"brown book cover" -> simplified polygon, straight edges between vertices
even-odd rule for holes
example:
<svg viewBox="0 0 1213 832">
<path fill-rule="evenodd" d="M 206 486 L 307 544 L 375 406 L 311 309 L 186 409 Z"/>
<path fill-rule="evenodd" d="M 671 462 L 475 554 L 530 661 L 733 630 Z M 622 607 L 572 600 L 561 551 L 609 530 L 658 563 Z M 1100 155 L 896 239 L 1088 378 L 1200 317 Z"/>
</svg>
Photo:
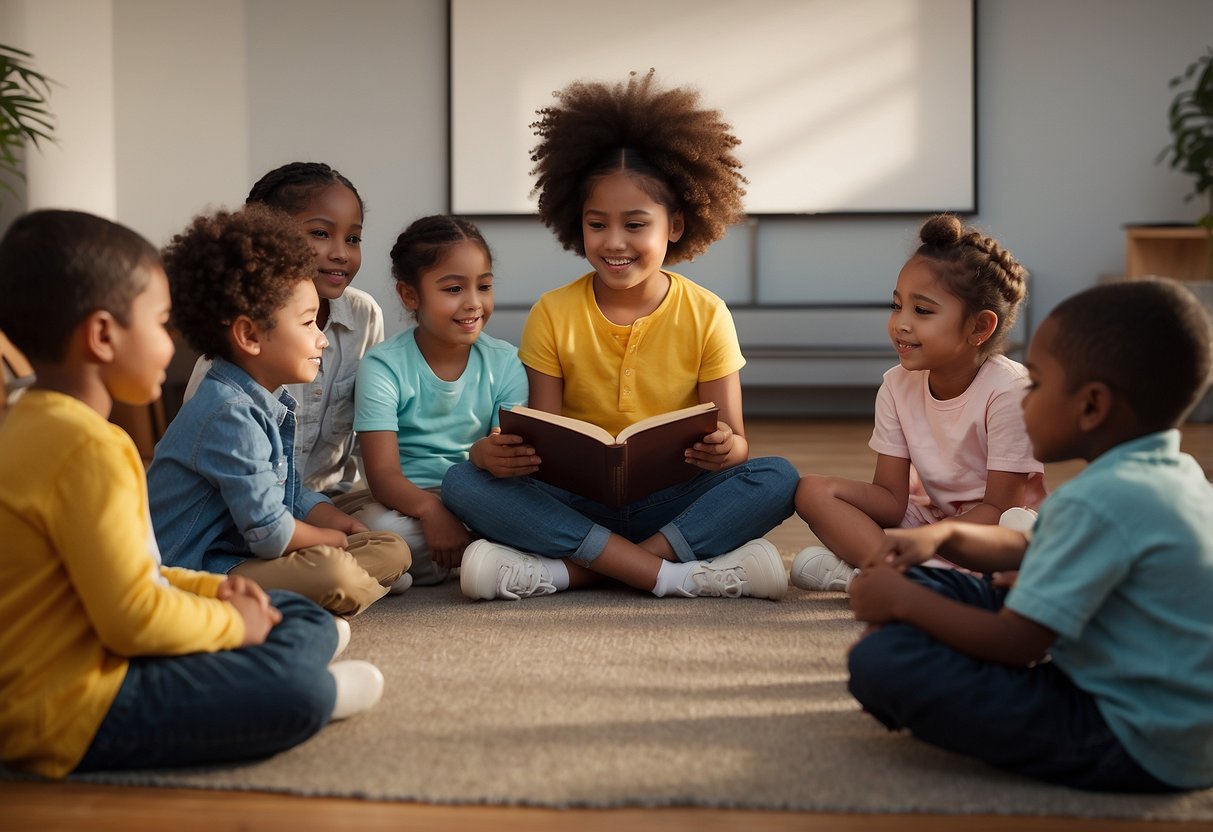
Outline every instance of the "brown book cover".
<svg viewBox="0 0 1213 832">
<path fill-rule="evenodd" d="M 709 402 L 640 420 L 614 436 L 602 428 L 584 421 L 521 406 L 499 411 L 502 433 L 519 435 L 536 450 L 542 461 L 534 477 L 540 480 L 612 507 L 627 505 L 660 490 L 691 478 L 703 470 L 685 461 L 685 450 L 717 429 L 718 406 Z"/>
</svg>

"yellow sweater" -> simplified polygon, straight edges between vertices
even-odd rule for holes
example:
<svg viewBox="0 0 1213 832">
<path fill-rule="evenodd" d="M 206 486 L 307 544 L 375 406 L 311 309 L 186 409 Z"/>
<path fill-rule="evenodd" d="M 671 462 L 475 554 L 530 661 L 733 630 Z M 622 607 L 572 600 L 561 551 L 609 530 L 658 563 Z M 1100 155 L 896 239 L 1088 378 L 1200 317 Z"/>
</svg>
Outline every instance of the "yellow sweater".
<svg viewBox="0 0 1213 832">
<path fill-rule="evenodd" d="M 179 655 L 239 647 L 243 639 L 244 624 L 234 606 L 214 598 L 222 576 L 161 567 L 149 520 L 145 474 L 138 452 L 128 436 L 79 400 L 51 391 L 27 390 L 0 425 L 0 758 L 9 766 L 52 777 L 64 777 L 80 762 L 115 698 L 132 656 Z"/>
</svg>

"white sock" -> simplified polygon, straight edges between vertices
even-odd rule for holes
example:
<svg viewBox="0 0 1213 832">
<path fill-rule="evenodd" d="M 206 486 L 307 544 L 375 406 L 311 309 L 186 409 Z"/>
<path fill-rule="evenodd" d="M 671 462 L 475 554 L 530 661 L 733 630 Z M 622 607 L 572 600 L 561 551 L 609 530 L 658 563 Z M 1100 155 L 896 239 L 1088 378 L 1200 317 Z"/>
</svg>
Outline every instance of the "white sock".
<svg viewBox="0 0 1213 832">
<path fill-rule="evenodd" d="M 694 594 L 684 585 L 690 574 L 698 566 L 698 562 L 678 562 L 663 560 L 657 576 L 656 584 L 652 590 L 653 594 L 658 597 L 664 597 L 672 594 L 686 597 Z"/>
<path fill-rule="evenodd" d="M 568 589 L 570 584 L 569 572 L 566 564 L 563 559 L 546 558 L 540 556 L 541 566 L 548 574 L 549 579 L 557 591 L 563 591 Z"/>
</svg>

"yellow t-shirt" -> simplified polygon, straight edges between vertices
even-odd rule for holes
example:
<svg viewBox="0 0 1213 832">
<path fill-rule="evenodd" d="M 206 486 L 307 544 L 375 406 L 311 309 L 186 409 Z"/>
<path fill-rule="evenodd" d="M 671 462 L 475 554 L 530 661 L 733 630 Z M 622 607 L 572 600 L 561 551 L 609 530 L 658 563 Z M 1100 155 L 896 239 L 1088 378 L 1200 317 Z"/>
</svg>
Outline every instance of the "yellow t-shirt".
<svg viewBox="0 0 1213 832">
<path fill-rule="evenodd" d="M 51 777 L 64 777 L 79 763 L 116 696 L 132 656 L 179 655 L 239 647 L 245 626 L 234 606 L 213 598 L 224 576 L 161 567 L 148 516 L 145 473 L 137 449 L 127 434 L 82 402 L 67 395 L 34 389 L 23 394 L 0 426 L 0 757 L 7 765 Z"/>
<path fill-rule="evenodd" d="M 679 274 L 666 272 L 671 281 L 668 293 L 656 310 L 627 327 L 612 323 L 600 312 L 593 294 L 593 272 L 542 296 L 529 313 L 522 335 L 518 356 L 528 368 L 563 380 L 562 414 L 596 424 L 613 434 L 641 419 L 698 403 L 697 384 L 719 379 L 739 370 L 744 364 L 733 320 L 723 300 Z"/>
</svg>

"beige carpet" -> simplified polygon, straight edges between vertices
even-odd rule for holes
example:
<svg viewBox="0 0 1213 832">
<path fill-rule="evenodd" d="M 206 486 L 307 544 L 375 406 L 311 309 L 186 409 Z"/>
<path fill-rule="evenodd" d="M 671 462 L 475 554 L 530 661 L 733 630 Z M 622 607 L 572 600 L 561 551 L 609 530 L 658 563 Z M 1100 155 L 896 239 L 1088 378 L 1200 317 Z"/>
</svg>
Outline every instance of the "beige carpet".
<svg viewBox="0 0 1213 832">
<path fill-rule="evenodd" d="M 441 803 L 491 803 L 557 807 L 696 806 L 827 811 L 1033 814 L 1188 820 L 1213 819 L 1213 790 L 1172 797 L 1096 795 L 1029 782 L 888 732 L 860 711 L 845 689 L 845 650 L 859 633 L 844 596 L 791 591 L 784 601 L 652 598 L 625 590 L 603 589 L 513 602 L 466 602 L 454 583 L 386 599 L 355 619 L 349 657 L 374 660 L 387 678 L 386 696 L 373 711 L 327 728 L 306 744 L 262 763 L 219 769 L 88 776 L 94 782 L 266 791 Z"/>
</svg>

